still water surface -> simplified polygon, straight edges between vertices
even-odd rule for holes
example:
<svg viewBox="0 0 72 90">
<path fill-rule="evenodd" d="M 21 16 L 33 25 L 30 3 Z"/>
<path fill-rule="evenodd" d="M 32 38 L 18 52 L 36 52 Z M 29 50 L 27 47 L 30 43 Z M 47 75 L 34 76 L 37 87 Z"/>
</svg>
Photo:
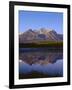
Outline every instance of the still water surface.
<svg viewBox="0 0 72 90">
<path fill-rule="evenodd" d="M 50 78 L 55 77 L 62 77 L 63 75 L 63 52 L 60 50 L 50 50 L 46 49 L 42 48 L 44 49 L 39 48 L 41 49 L 37 48 L 38 49 L 34 48 L 36 49 L 28 48 L 27 49 L 25 48 L 21 49 L 20 48 L 19 55 L 19 79 L 35 78 L 41 78 L 50 77 L 48 78 L 52 77 Z"/>
</svg>

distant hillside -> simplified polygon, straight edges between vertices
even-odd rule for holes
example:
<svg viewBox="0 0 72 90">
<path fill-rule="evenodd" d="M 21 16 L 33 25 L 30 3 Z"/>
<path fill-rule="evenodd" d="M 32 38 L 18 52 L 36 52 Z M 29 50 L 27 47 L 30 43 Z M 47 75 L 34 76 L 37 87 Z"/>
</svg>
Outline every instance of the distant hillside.
<svg viewBox="0 0 72 90">
<path fill-rule="evenodd" d="M 51 30 L 43 28 L 42 28 L 38 30 L 34 30 L 30 29 L 25 32 L 19 34 L 19 43 L 33 43 L 37 41 L 37 42 L 40 41 L 53 41 L 56 42 L 54 41 L 58 42 L 56 41 L 61 42 L 63 41 L 63 35 L 62 34 L 58 34 L 55 30 Z"/>
</svg>

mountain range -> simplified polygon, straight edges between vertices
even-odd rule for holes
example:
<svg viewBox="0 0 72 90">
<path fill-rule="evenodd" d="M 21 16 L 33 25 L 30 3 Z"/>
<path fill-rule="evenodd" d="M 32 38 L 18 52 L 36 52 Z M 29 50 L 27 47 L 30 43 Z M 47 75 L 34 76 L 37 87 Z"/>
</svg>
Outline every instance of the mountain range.
<svg viewBox="0 0 72 90">
<path fill-rule="evenodd" d="M 19 43 L 31 43 L 37 41 L 63 41 L 63 34 L 59 34 L 54 30 L 53 30 L 48 29 L 42 28 L 38 30 L 35 30 L 29 29 L 25 32 L 21 33 L 19 33 Z"/>
</svg>

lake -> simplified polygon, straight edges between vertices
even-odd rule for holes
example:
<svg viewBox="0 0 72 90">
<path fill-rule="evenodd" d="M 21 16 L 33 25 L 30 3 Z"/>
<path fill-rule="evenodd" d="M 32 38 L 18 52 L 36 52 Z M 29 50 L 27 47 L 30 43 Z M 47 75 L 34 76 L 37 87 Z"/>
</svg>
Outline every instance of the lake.
<svg viewBox="0 0 72 90">
<path fill-rule="evenodd" d="M 36 78 L 51 78 L 55 77 L 53 78 L 58 77 L 63 77 L 63 52 L 64 51 L 55 49 L 51 50 L 47 48 L 20 48 L 19 51 L 19 79 L 23 79 Z"/>
</svg>

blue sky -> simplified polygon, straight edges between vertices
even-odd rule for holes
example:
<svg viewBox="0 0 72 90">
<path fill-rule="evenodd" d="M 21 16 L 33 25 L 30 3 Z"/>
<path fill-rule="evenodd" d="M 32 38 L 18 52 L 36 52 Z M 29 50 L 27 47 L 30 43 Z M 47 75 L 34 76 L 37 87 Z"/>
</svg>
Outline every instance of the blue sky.
<svg viewBox="0 0 72 90">
<path fill-rule="evenodd" d="M 34 29 L 32 30 L 43 28 L 47 28 L 55 30 L 57 33 L 63 34 L 63 13 L 55 12 L 45 12 L 31 11 L 24 11 L 20 10 L 19 13 L 19 32 L 24 32 L 29 29 Z"/>
</svg>

